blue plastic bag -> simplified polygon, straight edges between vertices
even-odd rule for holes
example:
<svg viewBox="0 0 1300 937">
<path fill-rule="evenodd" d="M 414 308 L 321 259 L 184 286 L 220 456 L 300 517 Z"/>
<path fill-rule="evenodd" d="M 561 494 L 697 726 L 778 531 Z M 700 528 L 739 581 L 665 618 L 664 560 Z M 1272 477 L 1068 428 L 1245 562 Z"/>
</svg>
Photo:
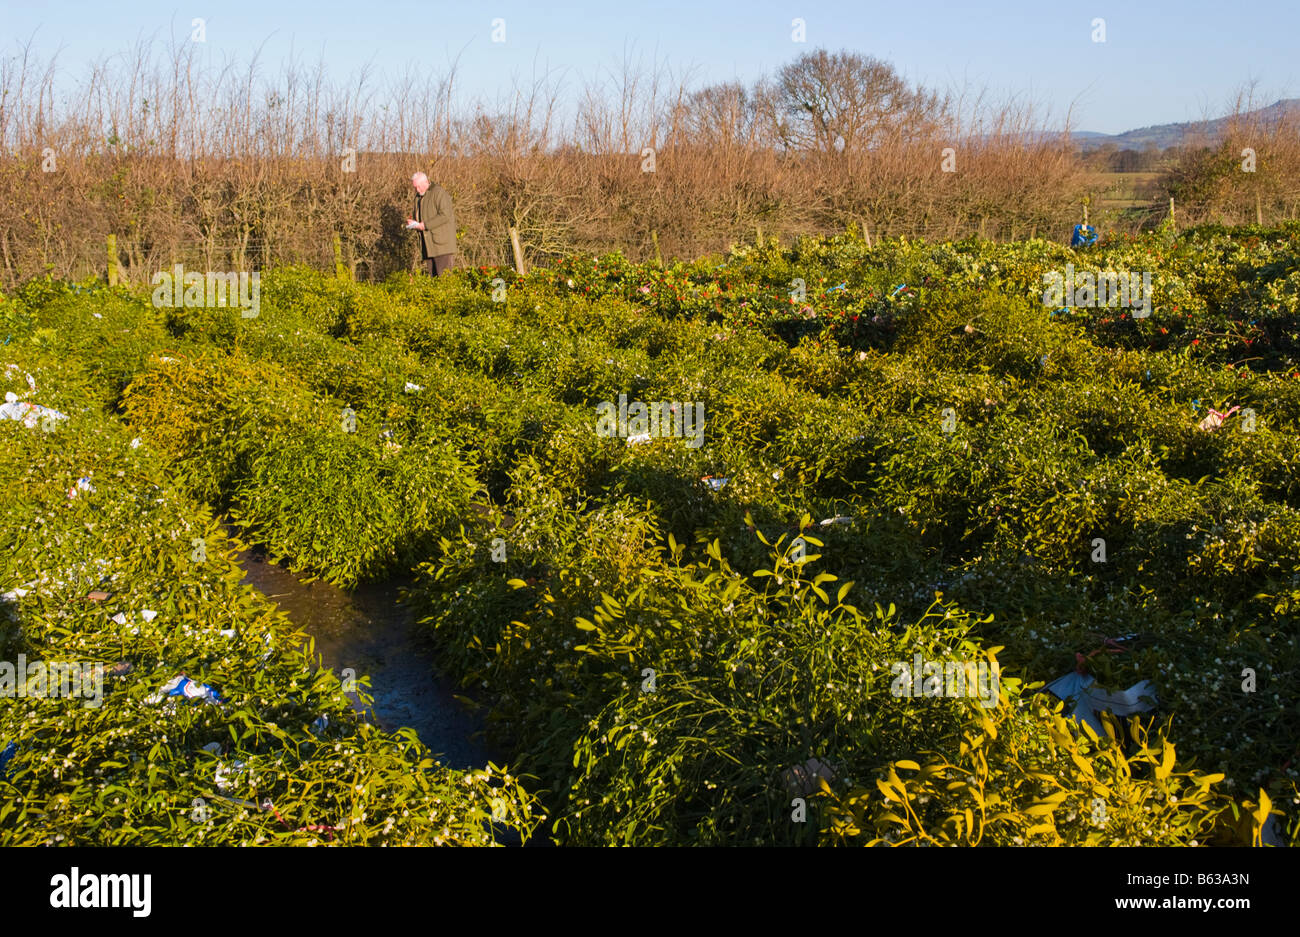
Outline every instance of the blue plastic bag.
<svg viewBox="0 0 1300 937">
<path fill-rule="evenodd" d="M 1079 224 L 1074 227 L 1071 242 L 1071 246 L 1075 248 L 1094 245 L 1098 238 L 1098 234 L 1096 230 L 1093 226 L 1083 224 Z"/>
<path fill-rule="evenodd" d="M 168 697 L 175 697 L 187 700 L 201 699 L 210 703 L 219 704 L 224 702 L 216 691 L 211 687 L 193 680 L 183 674 L 172 679 L 148 699 L 150 702 L 157 703 Z"/>
<path fill-rule="evenodd" d="M 1067 710 L 1073 705 L 1070 715 L 1081 723 L 1088 723 L 1101 738 L 1107 734 L 1097 714 L 1101 710 L 1109 711 L 1118 716 L 1127 716 L 1152 710 L 1157 702 L 1154 686 L 1149 680 L 1143 680 L 1124 691 L 1107 693 L 1093 686 L 1094 680 L 1093 676 L 1073 671 L 1047 685 L 1044 689 L 1067 704 Z"/>
</svg>

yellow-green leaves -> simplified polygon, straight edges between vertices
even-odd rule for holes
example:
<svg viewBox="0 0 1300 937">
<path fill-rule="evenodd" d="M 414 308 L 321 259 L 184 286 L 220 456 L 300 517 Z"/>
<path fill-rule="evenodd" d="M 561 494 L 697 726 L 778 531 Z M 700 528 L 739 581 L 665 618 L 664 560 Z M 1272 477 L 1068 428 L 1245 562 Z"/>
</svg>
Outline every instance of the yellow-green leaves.
<svg viewBox="0 0 1300 937">
<path fill-rule="evenodd" d="M 1261 788 L 1259 792 L 1259 804 L 1251 813 L 1254 824 L 1254 839 L 1255 845 L 1262 845 L 1262 832 L 1272 810 L 1272 802 L 1267 792 Z"/>
<path fill-rule="evenodd" d="M 1175 761 L 1175 753 L 1174 746 L 1170 744 L 1167 740 L 1163 740 L 1163 745 L 1161 762 L 1155 769 L 1155 778 L 1162 781 L 1168 779 L 1173 770 Z"/>
</svg>

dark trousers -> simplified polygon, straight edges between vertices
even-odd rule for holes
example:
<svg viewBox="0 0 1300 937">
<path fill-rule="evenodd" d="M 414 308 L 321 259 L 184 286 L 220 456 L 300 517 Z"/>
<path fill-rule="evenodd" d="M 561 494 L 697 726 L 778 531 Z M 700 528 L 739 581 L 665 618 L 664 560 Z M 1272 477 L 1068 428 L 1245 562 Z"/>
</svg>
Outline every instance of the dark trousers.
<svg viewBox="0 0 1300 937">
<path fill-rule="evenodd" d="M 450 253 L 426 258 L 422 261 L 422 266 L 425 272 L 430 276 L 440 276 L 452 266 L 455 255 Z"/>
</svg>

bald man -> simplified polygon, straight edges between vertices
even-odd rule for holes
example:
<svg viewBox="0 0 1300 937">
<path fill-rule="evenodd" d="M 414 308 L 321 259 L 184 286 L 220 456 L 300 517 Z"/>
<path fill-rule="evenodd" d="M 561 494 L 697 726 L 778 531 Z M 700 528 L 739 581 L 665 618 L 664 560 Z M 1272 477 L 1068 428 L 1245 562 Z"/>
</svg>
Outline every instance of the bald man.
<svg viewBox="0 0 1300 937">
<path fill-rule="evenodd" d="M 431 276 L 439 276 L 452 266 L 456 249 L 455 245 L 456 231 L 452 202 L 448 193 L 440 186 L 432 185 L 425 173 L 417 172 L 411 180 L 416 193 L 414 217 L 407 219 L 407 228 L 421 233 L 421 248 L 422 268 Z"/>
</svg>

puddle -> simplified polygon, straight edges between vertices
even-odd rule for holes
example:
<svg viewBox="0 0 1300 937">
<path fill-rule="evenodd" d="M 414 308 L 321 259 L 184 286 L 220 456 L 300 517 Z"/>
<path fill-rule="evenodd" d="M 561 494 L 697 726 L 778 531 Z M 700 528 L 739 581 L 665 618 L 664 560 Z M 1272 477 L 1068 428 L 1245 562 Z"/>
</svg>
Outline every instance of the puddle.
<svg viewBox="0 0 1300 937">
<path fill-rule="evenodd" d="M 268 562 L 263 554 L 251 549 L 239 553 L 239 562 L 245 573 L 243 583 L 254 587 L 278 605 L 299 629 L 314 638 L 316 653 L 338 675 L 345 667 L 354 670 L 357 680 L 369 675 L 373 707 L 366 711 L 353 695 L 354 706 L 387 731 L 410 726 L 444 766 L 457 769 L 481 768 L 490 760 L 502 765 L 501 754 L 490 750 L 475 737 L 484 727 L 454 696 L 455 684 L 437 673 L 433 657 L 417 640 L 411 611 L 397 602 L 398 582 L 376 584 L 345 591 L 323 582 L 303 584 L 288 570 Z"/>
</svg>

